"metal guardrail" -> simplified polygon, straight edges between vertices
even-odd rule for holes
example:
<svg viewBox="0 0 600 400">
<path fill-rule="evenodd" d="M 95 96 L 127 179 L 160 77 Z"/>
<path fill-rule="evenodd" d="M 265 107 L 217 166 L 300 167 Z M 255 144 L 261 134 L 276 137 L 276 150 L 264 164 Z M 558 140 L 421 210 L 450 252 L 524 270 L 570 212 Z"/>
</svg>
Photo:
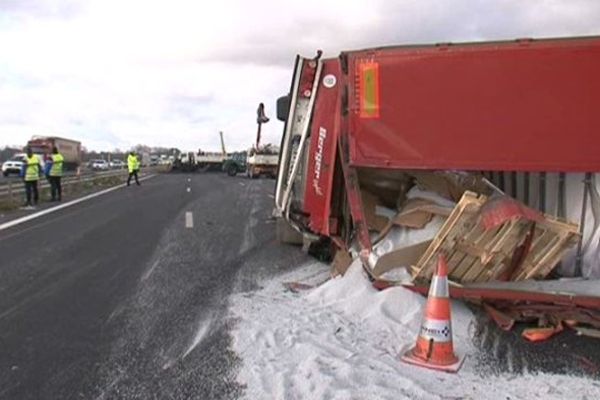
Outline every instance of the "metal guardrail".
<svg viewBox="0 0 600 400">
<path fill-rule="evenodd" d="M 75 184 L 79 184 L 87 182 L 92 182 L 98 179 L 116 177 L 127 177 L 129 172 L 125 169 L 120 169 L 118 170 L 114 170 L 98 172 L 86 173 L 78 175 L 64 175 L 62 181 L 63 192 L 68 186 Z M 25 193 L 24 182 L 21 179 L 15 180 L 10 179 L 0 185 L 0 199 L 7 199 L 14 200 L 15 196 L 19 196 Z M 143 173 L 150 172 L 154 173 L 157 172 L 166 171 L 163 165 L 156 167 L 143 168 Z M 38 188 L 40 191 L 51 187 L 48 181 L 42 177 L 39 182 Z"/>
<path fill-rule="evenodd" d="M 78 176 L 76 171 L 65 171 L 63 174 L 63 182 L 70 178 L 81 177 L 82 179 L 88 177 L 94 176 L 98 174 L 110 172 L 114 173 L 126 171 L 123 169 L 115 170 L 101 171 L 90 170 L 82 171 Z M 23 178 L 19 176 L 13 176 L 9 175 L 2 178 L 0 178 L 0 194 L 10 182 L 13 186 L 23 182 Z M 40 180 L 44 179 L 43 175 Z"/>
</svg>

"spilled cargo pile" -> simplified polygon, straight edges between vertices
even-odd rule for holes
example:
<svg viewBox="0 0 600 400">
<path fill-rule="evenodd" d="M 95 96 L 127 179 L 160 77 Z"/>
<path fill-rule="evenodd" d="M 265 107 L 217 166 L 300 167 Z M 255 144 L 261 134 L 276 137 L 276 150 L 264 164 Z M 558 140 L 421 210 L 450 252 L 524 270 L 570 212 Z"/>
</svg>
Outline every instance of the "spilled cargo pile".
<svg viewBox="0 0 600 400">
<path fill-rule="evenodd" d="M 588 216 L 587 222 L 592 226 L 582 247 L 582 231 L 579 225 L 558 217 L 540 212 L 505 194 L 482 175 L 450 172 L 424 173 L 407 173 L 403 183 L 395 187 L 402 187 L 396 209 L 389 208 L 390 201 L 375 194 L 376 190 L 362 192 L 366 221 L 372 236 L 373 248 L 371 258 L 373 267 L 368 271 L 379 289 L 400 285 L 425 295 L 439 256 L 444 254 L 448 263 L 451 296 L 479 304 L 502 329 L 512 329 L 516 322 L 526 322 L 532 326 L 523 332 L 523 337 L 532 341 L 544 340 L 568 327 L 575 329 L 581 334 L 600 337 L 600 290 L 600 280 L 560 279 L 556 272 L 557 266 L 575 251 L 575 261 L 579 263 L 586 254 L 596 252 L 591 239 L 596 235 L 598 215 L 594 212 Z M 339 251 L 333 266 L 340 273 L 352 258 Z M 593 211 L 595 187 L 585 189 L 592 199 L 591 207 Z M 593 271 L 595 267 L 588 265 L 588 269 Z M 356 250 L 352 255 L 359 256 Z"/>
<path fill-rule="evenodd" d="M 344 275 L 329 279 L 327 266 L 319 263 L 309 263 L 293 268 L 277 277 L 259 282 L 259 290 L 252 292 L 243 291 L 232 295 L 229 308 L 235 323 L 232 330 L 232 349 L 241 358 L 237 382 L 246 388 L 245 399 L 490 399 L 600 399 L 600 384 L 591 378 L 597 373 L 587 370 L 594 368 L 596 359 L 586 360 L 585 367 L 570 362 L 568 372 L 542 370 L 531 363 L 528 355 L 512 352 L 506 358 L 515 369 L 500 371 L 496 369 L 502 361 L 481 356 L 478 340 L 477 320 L 469 308 L 457 300 L 451 302 L 454 347 L 457 354 L 467 356 L 458 374 L 435 372 L 401 362 L 400 357 L 412 348 L 419 333 L 426 301 L 423 297 L 400 286 L 383 291 L 375 290 L 363 272 L 360 261 L 355 260 Z M 578 351 L 567 358 L 581 357 L 582 352 Z"/>
</svg>

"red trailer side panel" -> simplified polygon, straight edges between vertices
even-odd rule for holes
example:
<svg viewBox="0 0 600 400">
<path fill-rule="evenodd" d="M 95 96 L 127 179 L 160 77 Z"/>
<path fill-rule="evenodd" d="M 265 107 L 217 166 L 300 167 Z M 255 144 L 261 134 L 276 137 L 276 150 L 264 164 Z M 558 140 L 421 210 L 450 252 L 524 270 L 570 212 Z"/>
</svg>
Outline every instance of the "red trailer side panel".
<svg viewBox="0 0 600 400">
<path fill-rule="evenodd" d="M 557 171 L 600 171 L 600 37 L 494 43 L 390 48 L 344 53 L 348 57 L 349 121 L 350 161 L 352 165 L 394 168 L 486 170 Z"/>
</svg>

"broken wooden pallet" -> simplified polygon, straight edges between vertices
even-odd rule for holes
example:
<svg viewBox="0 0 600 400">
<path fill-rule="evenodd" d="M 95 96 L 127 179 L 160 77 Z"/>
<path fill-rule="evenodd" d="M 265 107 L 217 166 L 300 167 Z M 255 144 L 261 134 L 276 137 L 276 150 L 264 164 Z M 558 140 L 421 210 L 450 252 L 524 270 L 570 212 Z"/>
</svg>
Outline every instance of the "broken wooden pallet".
<svg viewBox="0 0 600 400">
<path fill-rule="evenodd" d="M 434 271 L 438 254 L 444 253 L 448 261 L 449 277 L 452 281 L 464 283 L 509 280 L 537 279 L 546 277 L 557 264 L 568 249 L 577 243 L 580 238 L 578 226 L 526 208 L 512 199 L 500 199 L 493 226 L 485 225 L 482 220 L 483 210 L 492 200 L 472 192 L 465 193 L 423 255 L 412 269 L 412 274 L 415 281 L 429 281 Z M 519 249 L 524 253 L 521 259 L 515 253 Z"/>
</svg>

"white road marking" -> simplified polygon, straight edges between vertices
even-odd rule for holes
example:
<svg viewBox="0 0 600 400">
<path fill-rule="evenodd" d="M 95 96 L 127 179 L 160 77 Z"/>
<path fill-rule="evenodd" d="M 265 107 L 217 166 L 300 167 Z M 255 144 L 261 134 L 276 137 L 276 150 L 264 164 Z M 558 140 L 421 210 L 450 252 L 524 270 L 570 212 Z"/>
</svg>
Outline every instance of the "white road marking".
<svg viewBox="0 0 600 400">
<path fill-rule="evenodd" d="M 191 179 L 189 178 L 188 177 L 187 182 L 191 182 Z"/>
<path fill-rule="evenodd" d="M 126 184 L 119 184 L 119 185 L 97 192 L 91 194 L 78 199 L 73 200 L 69 202 L 25 216 L 2 224 L 0 224 L 0 231 L 7 229 L 12 227 L 29 221 L 52 213 L 69 207 L 74 205 L 108 193 L 118 189 L 126 187 Z M 150 175 L 141 178 L 138 180 L 143 181 L 151 178 L 157 175 Z"/>
<path fill-rule="evenodd" d="M 188 228 L 193 228 L 193 216 L 192 212 L 186 212 L 185 215 L 185 227 Z"/>
<path fill-rule="evenodd" d="M 191 188 L 189 187 L 187 187 L 187 191 L 188 193 L 191 192 Z"/>
<path fill-rule="evenodd" d="M 240 182 L 238 183 L 242 186 L 244 186 L 246 185 L 242 182 Z"/>
</svg>

